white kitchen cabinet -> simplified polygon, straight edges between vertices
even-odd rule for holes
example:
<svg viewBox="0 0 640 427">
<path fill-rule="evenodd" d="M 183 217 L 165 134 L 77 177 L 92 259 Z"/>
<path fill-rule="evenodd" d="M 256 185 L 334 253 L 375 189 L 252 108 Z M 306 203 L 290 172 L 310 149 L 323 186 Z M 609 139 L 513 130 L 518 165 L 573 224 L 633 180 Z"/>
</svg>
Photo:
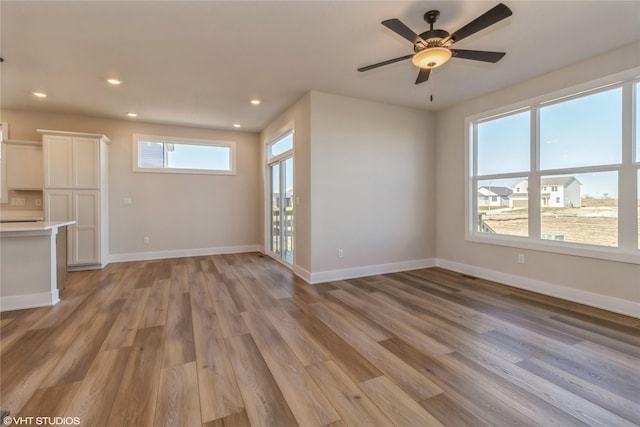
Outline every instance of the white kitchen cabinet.
<svg viewBox="0 0 640 427">
<path fill-rule="evenodd" d="M 104 267 L 108 262 L 108 152 L 109 139 L 105 135 L 43 130 L 38 130 L 43 136 L 44 172 L 45 187 L 44 192 L 45 220 L 72 220 L 77 222 L 68 228 L 68 266 L 78 269 Z"/>
<path fill-rule="evenodd" d="M 37 143 L 5 141 L 5 148 L 7 175 L 7 188 L 21 190 L 42 190 L 44 182 L 43 175 L 43 153 L 41 144 Z"/>
</svg>

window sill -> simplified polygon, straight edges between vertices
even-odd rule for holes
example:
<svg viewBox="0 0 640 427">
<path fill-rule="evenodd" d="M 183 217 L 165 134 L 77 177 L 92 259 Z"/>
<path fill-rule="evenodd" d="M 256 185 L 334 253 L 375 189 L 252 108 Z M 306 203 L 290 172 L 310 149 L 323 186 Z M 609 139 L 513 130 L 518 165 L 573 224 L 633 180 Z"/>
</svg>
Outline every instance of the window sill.
<svg viewBox="0 0 640 427">
<path fill-rule="evenodd" d="M 212 170 L 188 169 L 155 168 L 134 168 L 132 172 L 141 173 L 153 173 L 176 174 L 206 175 L 236 175 L 236 171 Z"/>
<path fill-rule="evenodd" d="M 469 234 L 465 238 L 466 241 L 478 243 L 503 246 L 547 252 L 558 254 L 575 256 L 640 265 L 640 250 L 624 250 L 619 248 L 598 246 L 565 242 L 559 243 L 549 240 L 533 240 L 529 237 L 524 237 L 500 235 L 482 235 L 475 233 Z"/>
</svg>

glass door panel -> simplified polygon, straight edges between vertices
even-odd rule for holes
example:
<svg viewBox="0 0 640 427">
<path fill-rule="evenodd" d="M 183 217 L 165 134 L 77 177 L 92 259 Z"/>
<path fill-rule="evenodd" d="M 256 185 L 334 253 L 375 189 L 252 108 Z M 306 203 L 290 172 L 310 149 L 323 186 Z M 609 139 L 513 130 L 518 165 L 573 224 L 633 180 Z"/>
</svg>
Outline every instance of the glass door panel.
<svg viewBox="0 0 640 427">
<path fill-rule="evenodd" d="M 281 225 L 280 214 L 281 210 L 280 208 L 281 204 L 280 197 L 280 163 L 277 163 L 270 166 L 271 170 L 271 216 L 270 214 L 271 222 L 271 251 L 279 255 L 281 251 L 280 241 L 281 243 L 281 230 L 280 223 Z"/>
<path fill-rule="evenodd" d="M 288 157 L 270 164 L 270 197 L 271 201 L 270 212 L 270 229 L 271 233 L 270 240 L 270 249 L 273 254 L 292 264 L 294 251 L 293 243 L 294 239 L 293 235 L 294 231 L 293 170 L 293 157 Z"/>
<path fill-rule="evenodd" d="M 283 160 L 283 187 L 282 198 L 283 214 L 281 218 L 281 223 L 283 224 L 282 237 L 283 246 L 281 257 L 290 263 L 293 263 L 293 225 L 294 211 L 293 188 L 293 157 Z"/>
</svg>

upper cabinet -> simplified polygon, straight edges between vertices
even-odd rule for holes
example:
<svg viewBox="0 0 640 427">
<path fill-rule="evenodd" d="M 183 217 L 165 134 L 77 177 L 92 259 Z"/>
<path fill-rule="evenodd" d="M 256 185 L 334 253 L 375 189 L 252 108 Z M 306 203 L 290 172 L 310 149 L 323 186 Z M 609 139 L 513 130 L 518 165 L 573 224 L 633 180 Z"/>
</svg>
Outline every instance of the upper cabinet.
<svg viewBox="0 0 640 427">
<path fill-rule="evenodd" d="M 73 167 L 72 182 L 74 188 L 100 188 L 100 141 L 95 138 L 77 137 L 73 137 L 72 155 Z"/>
<path fill-rule="evenodd" d="M 43 136 L 44 160 L 44 188 L 66 188 L 89 189 L 99 189 L 101 184 L 103 165 L 106 161 L 102 148 L 104 143 L 109 144 L 109 139 L 103 135 L 97 134 L 83 134 L 58 131 L 38 130 Z"/>
<path fill-rule="evenodd" d="M 43 135 L 45 175 L 45 187 L 62 188 L 68 188 L 72 187 L 73 141 L 72 137 L 49 135 Z"/>
<path fill-rule="evenodd" d="M 44 182 L 43 175 L 43 152 L 41 144 L 32 142 L 8 140 L 4 142 L 4 147 L 6 158 L 6 176 L 7 188 L 10 190 L 42 190 Z"/>
</svg>

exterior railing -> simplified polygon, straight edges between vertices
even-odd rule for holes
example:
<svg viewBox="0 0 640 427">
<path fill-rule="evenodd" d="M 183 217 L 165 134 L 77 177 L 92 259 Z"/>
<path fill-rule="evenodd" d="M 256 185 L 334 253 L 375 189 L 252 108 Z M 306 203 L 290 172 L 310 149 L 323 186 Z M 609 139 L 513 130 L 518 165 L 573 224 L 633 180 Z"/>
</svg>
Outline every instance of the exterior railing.
<svg viewBox="0 0 640 427">
<path fill-rule="evenodd" d="M 287 254 L 292 254 L 294 249 L 293 234 L 293 223 L 294 215 L 293 208 L 289 207 L 285 209 L 284 224 L 284 242 L 281 239 L 280 210 L 272 210 L 272 251 L 274 252 L 281 253 L 283 257 L 287 258 Z M 283 242 L 285 247 L 282 247 Z"/>
<path fill-rule="evenodd" d="M 485 222 L 483 218 L 484 214 L 479 212 L 478 217 L 478 230 L 479 232 L 495 234 L 495 230 L 494 230 Z"/>
</svg>

